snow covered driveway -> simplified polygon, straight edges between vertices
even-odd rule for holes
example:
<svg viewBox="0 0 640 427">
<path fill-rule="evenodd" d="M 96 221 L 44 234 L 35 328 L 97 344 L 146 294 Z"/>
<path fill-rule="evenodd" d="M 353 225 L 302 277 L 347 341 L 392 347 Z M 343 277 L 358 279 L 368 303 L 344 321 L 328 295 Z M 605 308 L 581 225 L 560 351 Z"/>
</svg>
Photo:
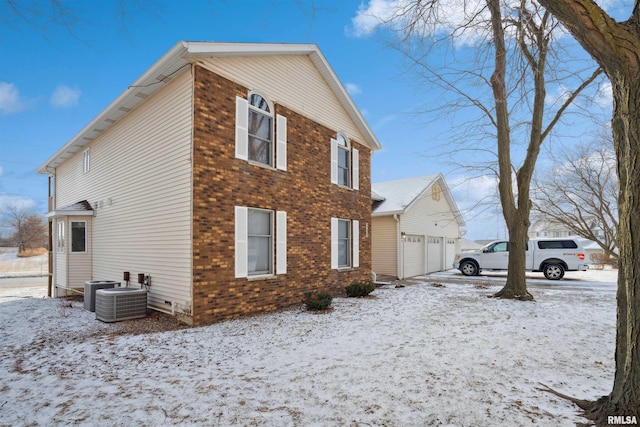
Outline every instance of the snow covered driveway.
<svg viewBox="0 0 640 427">
<path fill-rule="evenodd" d="M 82 304 L 46 299 L 0 298 L 0 425 L 123 425 L 396 426 L 448 425 L 453 426 L 572 426 L 581 421 L 574 406 L 536 388 L 540 382 L 579 398 L 595 398 L 610 391 L 614 372 L 615 292 L 534 289 L 535 303 L 488 299 L 499 287 L 479 288 L 469 284 L 446 283 L 444 287 L 434 287 L 427 282 L 402 288 L 382 287 L 365 299 L 335 298 L 332 312 L 312 315 L 301 307 L 199 328 L 140 335 L 117 335 L 82 308 Z"/>
</svg>

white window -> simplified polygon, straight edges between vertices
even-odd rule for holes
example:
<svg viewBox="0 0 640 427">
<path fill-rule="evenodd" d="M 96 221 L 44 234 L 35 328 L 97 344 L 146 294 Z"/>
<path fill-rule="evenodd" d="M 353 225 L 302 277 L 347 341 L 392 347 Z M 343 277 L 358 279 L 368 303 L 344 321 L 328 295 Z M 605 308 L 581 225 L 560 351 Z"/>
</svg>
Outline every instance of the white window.
<svg viewBox="0 0 640 427">
<path fill-rule="evenodd" d="M 359 153 L 357 149 L 351 148 L 348 140 L 343 134 L 338 133 L 336 139 L 331 139 L 331 182 L 342 186 L 355 189 L 359 189 Z"/>
<path fill-rule="evenodd" d="M 338 147 L 338 184 L 349 187 L 351 181 L 350 177 L 351 173 L 350 149 L 346 140 L 342 134 L 338 134 L 337 139 Z"/>
<path fill-rule="evenodd" d="M 272 274 L 273 256 L 273 219 L 271 211 L 252 209 L 248 209 L 248 223 L 247 227 L 248 233 L 248 276 Z"/>
<path fill-rule="evenodd" d="M 86 228 L 86 221 L 71 221 L 71 252 L 86 252 L 87 247 Z"/>
<path fill-rule="evenodd" d="M 253 161 L 271 166 L 273 166 L 273 115 L 268 103 L 261 95 L 255 94 L 249 94 L 248 117 L 248 158 Z"/>
<path fill-rule="evenodd" d="M 331 269 L 338 269 L 354 267 L 359 267 L 359 221 L 355 220 L 348 220 L 336 218 L 331 218 Z"/>
<path fill-rule="evenodd" d="M 58 222 L 57 231 L 56 247 L 58 252 L 64 252 L 64 242 L 65 238 L 64 233 L 64 222 Z"/>
<path fill-rule="evenodd" d="M 274 227 L 274 211 L 236 206 L 235 211 L 235 269 L 236 277 L 267 276 L 273 275 L 274 271 L 278 274 L 286 274 L 286 212 L 275 212 L 275 218 L 277 222 Z M 275 242 L 276 267 L 274 270 L 274 238 Z"/>
<path fill-rule="evenodd" d="M 83 173 L 85 173 L 89 172 L 90 168 L 90 149 L 86 149 L 83 153 Z"/>
<path fill-rule="evenodd" d="M 236 158 L 250 161 L 271 167 L 275 167 L 282 170 L 287 170 L 287 121 L 285 117 L 280 115 L 275 115 L 275 145 L 274 141 L 274 113 L 273 108 L 266 98 L 260 94 L 251 92 L 247 99 L 236 97 Z"/>
</svg>

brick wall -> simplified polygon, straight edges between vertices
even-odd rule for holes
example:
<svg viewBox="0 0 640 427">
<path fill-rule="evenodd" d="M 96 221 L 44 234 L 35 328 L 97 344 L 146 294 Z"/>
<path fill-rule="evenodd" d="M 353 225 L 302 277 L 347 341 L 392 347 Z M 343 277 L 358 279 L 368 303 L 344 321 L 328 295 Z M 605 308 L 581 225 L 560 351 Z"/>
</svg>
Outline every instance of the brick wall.
<svg viewBox="0 0 640 427">
<path fill-rule="evenodd" d="M 299 114 L 275 103 L 275 113 L 287 117 L 288 155 L 287 171 L 264 168 L 235 158 L 235 96 L 247 98 L 248 89 L 199 66 L 195 66 L 193 182 L 193 324 L 206 324 L 247 314 L 270 311 L 301 303 L 304 292 L 316 289 L 328 290 L 335 295 L 343 294 L 345 286 L 355 281 L 371 281 L 371 252 L 370 225 L 371 217 L 370 180 L 371 149 L 352 140 L 352 144 L 360 153 L 360 191 L 351 191 L 330 183 L 330 141 L 340 130 L 326 128 Z M 235 279 L 234 209 L 236 205 L 287 212 L 287 274 L 268 279 Z M 360 267 L 347 271 L 340 271 L 330 269 L 331 251 L 331 217 L 360 220 Z"/>
</svg>

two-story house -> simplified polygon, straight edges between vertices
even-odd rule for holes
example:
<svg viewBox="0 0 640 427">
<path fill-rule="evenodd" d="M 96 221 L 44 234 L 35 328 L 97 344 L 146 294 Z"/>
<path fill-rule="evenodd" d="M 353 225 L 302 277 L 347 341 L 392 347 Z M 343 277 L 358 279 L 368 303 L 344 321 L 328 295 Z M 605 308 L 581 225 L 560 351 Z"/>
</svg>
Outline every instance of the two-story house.
<svg viewBox="0 0 640 427">
<path fill-rule="evenodd" d="M 315 45 L 179 42 L 91 122 L 42 165 L 37 172 L 49 175 L 52 295 L 59 296 L 82 287 L 86 280 L 122 280 L 124 273 L 150 275 L 148 306 L 153 309 L 170 313 L 195 326 L 300 303 L 306 290 L 327 290 L 336 294 L 353 281 L 371 281 L 371 209 L 370 158 L 380 144 L 325 58 Z"/>
</svg>

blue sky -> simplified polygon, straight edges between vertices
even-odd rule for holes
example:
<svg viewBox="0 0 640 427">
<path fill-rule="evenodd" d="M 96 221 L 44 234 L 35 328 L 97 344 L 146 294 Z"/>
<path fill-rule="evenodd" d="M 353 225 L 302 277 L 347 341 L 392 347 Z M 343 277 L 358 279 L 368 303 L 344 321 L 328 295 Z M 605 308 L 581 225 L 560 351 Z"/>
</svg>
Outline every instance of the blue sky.
<svg viewBox="0 0 640 427">
<path fill-rule="evenodd" d="M 422 93 L 417 91 L 411 75 L 403 74 L 403 56 L 384 45 L 378 35 L 361 30 L 367 27 L 353 18 L 382 4 L 384 0 L 315 0 L 315 14 L 310 1 L 276 0 L 206 0 L 141 2 L 144 8 L 131 1 L 124 23 L 117 16 L 117 0 L 91 1 L 68 0 L 80 19 L 72 25 L 73 34 L 61 27 L 49 25 L 41 28 L 18 21 L 0 24 L 0 204 L 18 200 L 33 205 L 37 212 L 46 212 L 47 178 L 33 171 L 78 132 L 179 40 L 202 41 L 313 43 L 318 45 L 385 148 L 373 155 L 372 176 L 374 182 L 442 172 L 451 186 L 462 178 L 461 172 L 444 160 L 424 155 L 432 150 L 433 136 L 441 133 L 444 123 L 425 123 L 411 113 L 429 96 L 437 96 L 436 89 Z M 500 215 L 493 207 L 483 213 L 465 211 L 481 193 L 492 192 L 492 182 L 478 179 L 472 186 L 455 184 L 454 198 L 462 209 L 468 232 L 466 238 L 487 239 L 505 236 Z M 6 3 L 0 1 L 0 15 L 6 16 Z"/>
</svg>

